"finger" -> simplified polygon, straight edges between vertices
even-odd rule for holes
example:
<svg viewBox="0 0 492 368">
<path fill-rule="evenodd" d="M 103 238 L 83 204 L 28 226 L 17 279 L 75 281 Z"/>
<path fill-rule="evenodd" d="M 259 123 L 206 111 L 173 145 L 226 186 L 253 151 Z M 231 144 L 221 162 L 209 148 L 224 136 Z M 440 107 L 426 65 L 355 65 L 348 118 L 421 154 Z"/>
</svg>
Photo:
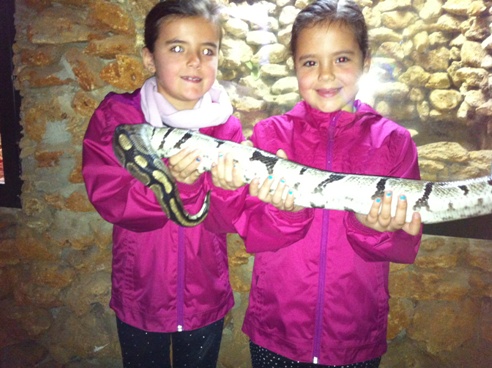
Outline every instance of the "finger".
<svg viewBox="0 0 492 368">
<path fill-rule="evenodd" d="M 401 229 L 405 223 L 406 222 L 407 204 L 406 196 L 405 195 L 401 195 L 398 200 L 395 215 L 392 222 L 392 226 L 396 229 Z"/>
<path fill-rule="evenodd" d="M 259 198 L 263 201 L 270 203 L 271 201 L 270 190 L 271 192 L 271 187 L 273 183 L 273 178 L 272 176 L 268 176 L 261 185 L 258 192 L 258 198 Z"/>
<path fill-rule="evenodd" d="M 221 182 L 223 181 L 225 168 L 225 160 L 224 156 L 221 152 L 220 154 L 219 152 L 216 165 L 216 171 L 217 179 Z"/>
<path fill-rule="evenodd" d="M 291 211 L 295 209 L 295 199 L 293 193 L 293 191 L 289 189 L 287 193 L 287 195 L 284 204 L 285 209 Z"/>
<path fill-rule="evenodd" d="M 259 188 L 260 184 L 258 179 L 256 178 L 254 178 L 251 182 L 249 186 L 249 193 L 252 197 L 253 196 L 257 197 L 259 193 Z"/>
<path fill-rule="evenodd" d="M 245 183 L 243 180 L 242 171 L 235 162 L 234 158 L 231 153 L 227 153 L 224 157 L 219 160 L 218 169 L 221 175 L 217 175 L 217 180 L 219 181 L 222 188 L 230 190 L 234 190 L 244 185 Z"/>
<path fill-rule="evenodd" d="M 272 195 L 272 204 L 282 209 L 284 208 L 283 197 L 284 197 L 284 193 L 287 188 L 285 182 L 286 181 L 282 178 L 279 182 Z"/>
<path fill-rule="evenodd" d="M 170 171 L 172 175 L 175 179 L 176 181 L 185 183 L 190 184 L 194 183 L 198 178 L 201 174 L 196 169 L 191 171 L 191 168 L 187 167 L 185 170 L 178 172 L 174 170 L 170 170 Z"/>
<path fill-rule="evenodd" d="M 233 184 L 235 188 L 238 188 L 244 185 L 245 185 L 244 177 L 242 167 L 238 164 L 234 164 L 233 167 L 232 174 L 233 180 Z"/>
<path fill-rule="evenodd" d="M 182 160 L 178 166 L 184 166 L 182 170 L 181 171 L 181 175 L 185 177 L 189 177 L 193 175 L 193 176 L 197 177 L 201 174 L 198 171 L 199 168 L 201 163 L 201 158 L 199 157 L 193 157 L 192 155 L 186 157 Z"/>
<path fill-rule="evenodd" d="M 421 225 L 421 218 L 420 213 L 416 212 L 414 212 L 412 216 L 412 219 L 410 223 L 404 224 L 406 225 L 403 229 L 409 234 L 414 236 L 419 234 L 420 233 Z"/>
<path fill-rule="evenodd" d="M 233 182 L 233 177 L 234 161 L 232 155 L 228 152 L 225 156 L 224 161 L 224 165 L 223 178 L 227 184 L 232 184 Z"/>
<path fill-rule="evenodd" d="M 242 145 L 250 147 L 254 147 L 253 143 L 251 142 L 253 141 L 247 140 L 243 141 L 242 140 L 241 145 Z"/>
<path fill-rule="evenodd" d="M 200 162 L 200 156 L 198 150 L 193 150 L 185 149 L 172 156 L 169 159 L 169 165 L 171 169 L 178 173 L 187 170 L 186 173 L 187 174 L 199 167 Z M 192 164 L 193 168 L 190 167 Z"/>
<path fill-rule="evenodd" d="M 383 227 L 387 227 L 390 223 L 392 219 L 391 209 L 392 199 L 393 196 L 391 191 L 387 191 L 383 197 L 380 212 L 378 217 L 378 221 L 381 226 Z"/>
<path fill-rule="evenodd" d="M 187 157 L 194 152 L 196 152 L 197 151 L 192 149 L 188 147 L 181 150 L 177 153 L 169 158 L 169 164 L 173 166 L 174 166 L 180 163 L 183 159 Z"/>
<path fill-rule="evenodd" d="M 181 150 L 176 154 L 170 157 L 169 158 L 169 165 L 173 166 L 175 165 L 183 159 L 191 150 L 190 148 L 183 148 L 185 149 Z"/>
<path fill-rule="evenodd" d="M 287 155 L 283 149 L 279 149 L 276 153 L 277 156 L 284 159 L 288 159 Z"/>
<path fill-rule="evenodd" d="M 213 163 L 210 171 L 212 178 L 213 184 L 216 186 L 220 187 L 220 180 L 218 176 L 218 167 L 217 163 Z"/>
<path fill-rule="evenodd" d="M 224 189 L 229 189 L 227 183 L 225 179 L 226 166 L 225 157 L 222 153 L 219 153 L 215 165 L 213 165 L 211 172 L 212 173 L 212 177 L 214 184 L 215 185 Z"/>
<path fill-rule="evenodd" d="M 378 197 L 373 202 L 370 209 L 369 213 L 365 216 L 365 220 L 361 222 L 363 222 L 364 223 L 366 221 L 371 224 L 375 224 L 378 220 L 378 218 L 380 210 L 382 203 L 382 199 Z M 359 221 L 361 221 L 361 216 L 357 216 L 359 217 Z"/>
<path fill-rule="evenodd" d="M 217 162 L 213 162 L 211 165 L 210 172 L 212 176 L 217 176 L 218 174 L 218 166 Z"/>
</svg>

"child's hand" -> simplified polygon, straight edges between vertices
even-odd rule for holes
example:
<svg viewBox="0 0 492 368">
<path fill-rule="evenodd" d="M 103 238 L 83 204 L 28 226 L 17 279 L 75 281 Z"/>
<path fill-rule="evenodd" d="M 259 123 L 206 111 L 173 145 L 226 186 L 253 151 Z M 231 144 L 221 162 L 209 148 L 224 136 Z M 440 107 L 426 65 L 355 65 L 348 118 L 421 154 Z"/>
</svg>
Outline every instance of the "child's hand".
<svg viewBox="0 0 492 368">
<path fill-rule="evenodd" d="M 223 189 L 230 190 L 234 190 L 247 184 L 243 181 L 243 177 L 240 165 L 234 163 L 234 160 L 231 154 L 227 154 L 224 156 L 219 156 L 217 164 L 213 166 L 211 170 L 212 178 L 214 185 Z M 246 140 L 240 143 L 246 146 L 253 147 L 253 142 Z"/>
<path fill-rule="evenodd" d="M 391 192 L 386 192 L 383 199 L 375 199 L 371 208 L 369 214 L 365 215 L 357 213 L 356 216 L 359 221 L 366 226 L 375 230 L 382 232 L 388 231 L 393 232 L 401 229 L 411 235 L 416 235 L 420 232 L 421 224 L 421 218 L 419 213 L 414 213 L 411 222 L 405 222 L 406 218 L 407 206 L 406 196 L 401 196 L 398 200 L 395 216 L 391 218 L 391 204 L 393 196 Z"/>
<path fill-rule="evenodd" d="M 198 150 L 193 150 L 186 148 L 169 158 L 169 163 L 168 167 L 172 175 L 176 181 L 188 184 L 193 184 L 197 180 L 200 175 L 198 168 L 200 165 L 200 158 Z"/>
<path fill-rule="evenodd" d="M 228 153 L 224 156 L 219 156 L 217 164 L 213 166 L 211 170 L 212 178 L 214 185 L 223 189 L 230 190 L 234 190 L 247 184 L 243 180 L 243 176 L 239 165 L 234 163 L 234 159 L 230 153 Z"/>
<path fill-rule="evenodd" d="M 258 179 L 255 179 L 250 183 L 249 194 L 257 197 L 264 202 L 269 203 L 281 210 L 290 211 L 296 212 L 304 208 L 303 207 L 294 205 L 294 195 L 290 192 L 283 179 L 279 181 L 277 186 L 272 192 L 272 186 L 274 182 L 273 177 L 269 176 L 261 185 Z M 277 152 L 277 156 L 282 158 L 287 159 L 287 154 L 280 148 Z M 284 191 L 288 191 L 286 196 L 284 195 Z"/>
</svg>

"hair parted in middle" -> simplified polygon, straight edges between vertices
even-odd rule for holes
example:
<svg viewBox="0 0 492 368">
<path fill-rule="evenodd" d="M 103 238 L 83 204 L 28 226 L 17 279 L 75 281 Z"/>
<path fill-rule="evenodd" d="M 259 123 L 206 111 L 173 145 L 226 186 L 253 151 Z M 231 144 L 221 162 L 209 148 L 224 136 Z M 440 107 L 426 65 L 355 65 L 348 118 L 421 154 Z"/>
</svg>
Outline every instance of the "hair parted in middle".
<svg viewBox="0 0 492 368">
<path fill-rule="evenodd" d="M 350 28 L 353 32 L 358 43 L 364 59 L 370 56 L 369 51 L 368 31 L 366 23 L 360 7 L 353 0 L 316 0 L 311 4 L 304 8 L 297 16 L 292 29 L 292 35 L 290 47 L 294 59 L 297 51 L 297 40 L 301 31 L 306 28 L 322 25 L 340 24 Z"/>
</svg>

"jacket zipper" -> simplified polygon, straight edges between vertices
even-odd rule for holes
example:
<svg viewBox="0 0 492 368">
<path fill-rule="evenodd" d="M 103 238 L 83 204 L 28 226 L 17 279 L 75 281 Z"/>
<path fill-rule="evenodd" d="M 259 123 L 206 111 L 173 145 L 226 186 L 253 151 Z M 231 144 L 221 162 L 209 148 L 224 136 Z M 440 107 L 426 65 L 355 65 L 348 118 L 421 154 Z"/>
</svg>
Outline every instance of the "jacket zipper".
<svg viewBox="0 0 492 368">
<path fill-rule="evenodd" d="M 322 223 L 322 230 L 320 248 L 319 281 L 318 279 L 318 293 L 316 309 L 313 354 L 313 363 L 318 365 L 321 347 L 321 339 L 323 322 L 324 294 L 326 281 L 327 247 L 327 243 L 329 228 L 329 210 L 323 210 Z M 338 111 L 331 119 L 328 132 L 328 146 L 326 152 L 326 159 L 325 170 L 332 170 L 333 149 L 334 135 L 336 124 L 340 114 Z"/>
<path fill-rule="evenodd" d="M 185 260 L 184 231 L 184 227 L 178 226 L 178 253 L 177 276 L 177 331 L 179 332 L 183 331 L 184 321 L 184 276 Z"/>
</svg>

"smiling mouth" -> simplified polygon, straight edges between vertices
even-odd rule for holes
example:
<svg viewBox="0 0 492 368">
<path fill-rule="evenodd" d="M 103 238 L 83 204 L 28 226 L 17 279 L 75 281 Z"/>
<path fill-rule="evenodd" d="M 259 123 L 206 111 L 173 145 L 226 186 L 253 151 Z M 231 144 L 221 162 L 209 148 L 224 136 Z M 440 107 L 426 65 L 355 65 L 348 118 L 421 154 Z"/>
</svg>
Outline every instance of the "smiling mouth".
<svg viewBox="0 0 492 368">
<path fill-rule="evenodd" d="M 320 96 L 330 98 L 328 97 L 333 97 L 337 95 L 341 90 L 341 88 L 332 88 L 326 89 L 328 88 L 323 88 L 321 89 L 317 89 L 316 91 Z"/>
<path fill-rule="evenodd" d="M 201 82 L 202 78 L 197 77 L 185 76 L 184 77 L 180 77 L 184 80 L 188 82 L 197 83 Z"/>
</svg>

